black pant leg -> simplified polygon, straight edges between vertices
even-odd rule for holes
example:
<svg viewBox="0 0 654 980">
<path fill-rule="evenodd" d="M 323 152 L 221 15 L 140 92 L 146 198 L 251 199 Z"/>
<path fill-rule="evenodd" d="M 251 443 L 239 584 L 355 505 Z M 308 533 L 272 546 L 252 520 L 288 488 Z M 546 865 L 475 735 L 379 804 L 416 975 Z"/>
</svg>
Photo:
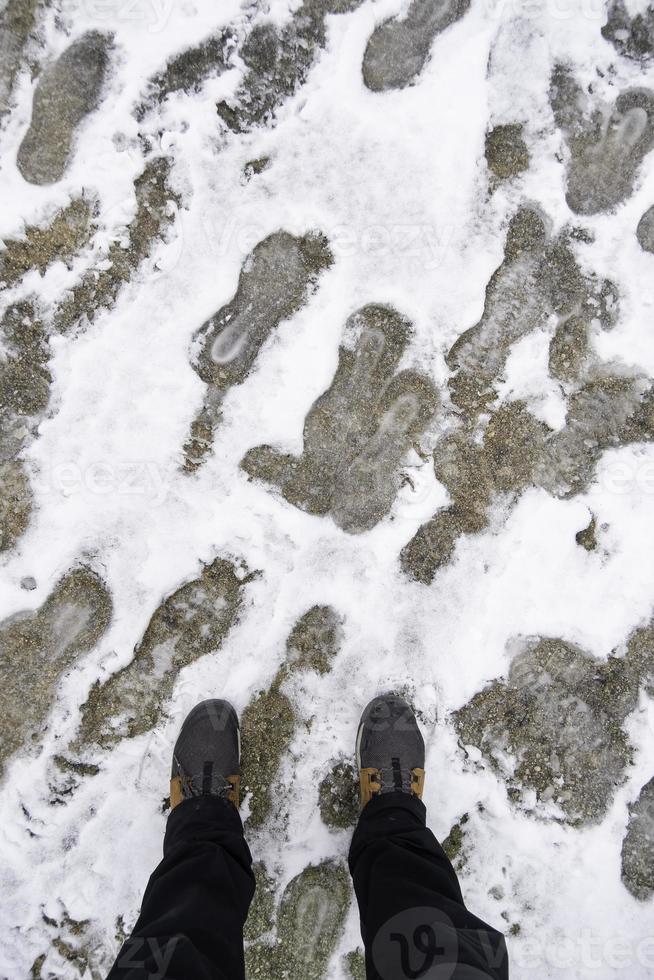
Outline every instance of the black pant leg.
<svg viewBox="0 0 654 980">
<path fill-rule="evenodd" d="M 132 934 L 121 950 L 106 980 L 221 980 L 244 980 L 243 928 L 255 888 L 250 851 L 244 839 L 241 818 L 231 803 L 219 798 L 207 796 L 183 801 L 169 814 L 164 841 L 164 858 L 151 876 L 144 895 L 140 914 Z"/>
<path fill-rule="evenodd" d="M 508 959 L 503 935 L 466 910 L 455 871 L 440 845 L 426 825 L 426 811 L 423 802 L 400 792 L 372 798 L 362 812 L 350 848 L 349 865 L 359 906 L 368 980 L 504 980 L 508 980 Z"/>
</svg>

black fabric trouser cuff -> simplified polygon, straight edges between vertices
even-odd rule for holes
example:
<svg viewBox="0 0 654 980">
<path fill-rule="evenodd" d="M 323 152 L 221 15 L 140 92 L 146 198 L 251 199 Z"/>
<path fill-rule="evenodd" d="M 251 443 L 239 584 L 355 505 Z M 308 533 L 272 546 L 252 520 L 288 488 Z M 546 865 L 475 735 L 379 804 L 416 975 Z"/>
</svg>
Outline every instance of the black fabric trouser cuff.
<svg viewBox="0 0 654 980">
<path fill-rule="evenodd" d="M 362 935 L 366 951 L 367 980 L 395 980 L 422 975 L 447 976 L 453 980 L 484 979 L 507 980 L 508 968 L 503 936 L 466 909 L 456 874 L 446 854 L 426 824 L 426 809 L 420 798 L 401 792 L 392 792 L 374 797 L 363 809 L 350 847 L 349 864 L 359 905 Z"/>
<path fill-rule="evenodd" d="M 213 832 L 243 834 L 243 825 L 239 812 L 232 803 L 220 797 L 208 795 L 185 800 L 172 809 L 167 820 L 163 846 L 163 852 L 165 857 L 177 846 L 195 841 L 204 841 L 211 837 Z"/>
<path fill-rule="evenodd" d="M 124 945 L 107 980 L 160 980 L 167 978 L 202 980 L 245 980 L 243 945 L 243 927 L 254 892 L 255 882 L 251 867 L 251 856 L 243 835 L 243 826 L 239 813 L 231 803 L 219 797 L 205 796 L 185 800 L 173 809 L 168 818 L 164 840 L 164 857 L 148 882 L 139 916 L 131 937 Z"/>
<path fill-rule="evenodd" d="M 392 792 L 374 796 L 362 810 L 351 842 L 348 857 L 348 863 L 351 874 L 354 878 L 356 865 L 362 853 L 374 840 L 387 838 L 393 832 L 399 833 L 426 827 L 426 807 L 418 797 L 402 792 Z"/>
</svg>

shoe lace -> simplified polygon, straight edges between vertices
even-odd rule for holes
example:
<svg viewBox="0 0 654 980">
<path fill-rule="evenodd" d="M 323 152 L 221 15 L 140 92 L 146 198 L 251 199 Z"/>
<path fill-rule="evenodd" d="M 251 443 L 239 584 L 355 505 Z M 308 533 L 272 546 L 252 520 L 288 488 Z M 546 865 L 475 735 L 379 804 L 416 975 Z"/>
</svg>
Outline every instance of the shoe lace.
<svg viewBox="0 0 654 980">
<path fill-rule="evenodd" d="M 185 799 L 209 795 L 226 798 L 233 788 L 221 773 L 216 773 L 212 763 L 205 763 L 202 772 L 187 774 L 175 756 L 175 761 L 180 779 L 182 792 Z"/>
<path fill-rule="evenodd" d="M 414 780 L 414 775 L 412 770 L 400 765 L 399 759 L 393 758 L 391 767 L 378 767 L 379 777 L 380 793 L 397 792 L 411 793 Z"/>
</svg>

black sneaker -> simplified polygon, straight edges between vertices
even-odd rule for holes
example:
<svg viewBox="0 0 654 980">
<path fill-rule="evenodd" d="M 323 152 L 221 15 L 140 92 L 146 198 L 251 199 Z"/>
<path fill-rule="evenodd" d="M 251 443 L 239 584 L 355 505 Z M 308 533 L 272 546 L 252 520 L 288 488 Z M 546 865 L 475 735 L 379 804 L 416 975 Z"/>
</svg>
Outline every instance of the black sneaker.
<svg viewBox="0 0 654 980">
<path fill-rule="evenodd" d="M 361 807 L 365 806 L 373 796 L 394 792 L 402 792 L 422 799 L 425 774 L 424 768 L 425 754 L 424 741 L 412 709 L 405 700 L 394 694 L 386 694 L 372 700 L 363 712 L 357 735 L 356 756 L 360 775 Z"/>
<path fill-rule="evenodd" d="M 202 796 L 216 796 L 228 800 L 238 808 L 240 800 L 240 732 L 238 718 L 234 709 L 226 700 L 210 699 L 197 704 L 186 717 L 174 748 L 171 776 L 171 808 L 175 807 L 184 800 Z"/>
</svg>

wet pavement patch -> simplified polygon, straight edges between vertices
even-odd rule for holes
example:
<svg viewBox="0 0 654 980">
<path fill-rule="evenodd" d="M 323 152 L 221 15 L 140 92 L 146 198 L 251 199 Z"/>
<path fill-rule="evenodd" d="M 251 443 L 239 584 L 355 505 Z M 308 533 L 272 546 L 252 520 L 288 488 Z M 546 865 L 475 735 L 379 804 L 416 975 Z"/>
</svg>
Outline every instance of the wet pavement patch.
<svg viewBox="0 0 654 980">
<path fill-rule="evenodd" d="M 570 156 L 567 168 L 567 203 L 576 214 L 592 215 L 609 211 L 631 195 L 639 168 L 654 146 L 654 92 L 643 88 L 631 88 L 620 93 L 611 108 L 599 105 L 581 88 L 569 67 L 558 65 L 553 73 L 550 96 L 555 119 L 565 136 Z"/>
<path fill-rule="evenodd" d="M 535 207 L 523 207 L 514 216 L 507 232 L 504 261 L 493 275 L 487 287 L 483 316 L 479 323 L 463 333 L 446 356 L 448 367 L 455 373 L 449 384 L 453 402 L 471 416 L 488 409 L 497 397 L 495 386 L 496 380 L 502 375 L 511 346 L 532 331 L 546 327 L 551 316 L 567 317 L 583 307 L 590 317 L 600 313 L 596 286 L 584 278 L 568 241 L 563 237 L 550 238 L 548 219 Z"/>
<path fill-rule="evenodd" d="M 642 789 L 638 798 L 630 808 L 627 831 L 622 846 L 622 881 L 634 897 L 642 901 L 650 899 L 654 893 L 654 779 L 652 779 Z"/>
<path fill-rule="evenodd" d="M 0 253 L 0 282 L 8 287 L 16 284 L 25 274 L 35 268 L 42 276 L 52 263 L 59 261 L 69 264 L 79 250 L 89 243 L 93 231 L 92 218 L 92 207 L 82 197 L 74 200 L 65 208 L 57 212 L 46 226 L 27 226 L 20 238 L 5 240 L 3 249 Z"/>
<path fill-rule="evenodd" d="M 47 717 L 55 701 L 57 687 L 63 676 L 75 663 L 79 657 L 92 649 L 107 629 L 112 613 L 111 597 L 102 580 L 88 568 L 78 568 L 65 575 L 42 606 L 34 611 L 15 614 L 0 624 L 0 673 L 3 707 L 0 717 L 0 764 L 4 765 L 10 755 L 21 747 L 38 742 Z"/>
<path fill-rule="evenodd" d="M 27 470 L 19 455 L 30 439 L 34 437 L 48 406 L 51 380 L 48 364 L 50 353 L 44 325 L 31 302 L 26 301 L 8 306 L 0 323 L 0 338 L 6 355 L 0 363 L 0 552 L 13 548 L 28 526 L 32 508 L 32 494 Z"/>
<path fill-rule="evenodd" d="M 275 801 L 275 781 L 284 757 L 287 753 L 297 727 L 302 720 L 293 701 L 285 689 L 285 683 L 296 674 L 311 669 L 324 676 L 330 669 L 342 642 L 342 620 L 331 606 L 313 606 L 295 624 L 287 641 L 285 657 L 268 690 L 258 693 L 244 710 L 241 720 L 243 791 L 250 794 L 250 814 L 246 823 L 248 828 L 259 829 L 273 814 L 285 819 L 281 800 Z"/>
<path fill-rule="evenodd" d="M 592 332 L 613 329 L 619 308 L 615 284 L 581 271 L 569 235 L 550 236 L 548 219 L 535 208 L 521 208 L 508 227 L 504 261 L 488 284 L 482 320 L 459 337 L 445 358 L 452 372 L 448 385 L 457 414 L 451 430 L 438 442 L 434 451 L 434 473 L 448 490 L 452 502 L 421 527 L 401 552 L 400 561 L 405 573 L 427 585 L 452 556 L 459 537 L 488 528 L 491 504 L 502 500 L 505 513 L 528 487 L 537 486 L 562 499 L 580 493 L 590 485 L 598 461 L 605 449 L 654 440 L 654 392 L 647 378 L 613 371 L 595 357 L 590 340 Z M 567 406 L 566 424 L 556 432 L 538 420 L 521 400 L 498 403 L 497 384 L 502 380 L 511 346 L 535 330 L 548 330 L 558 321 L 549 348 L 549 372 L 560 381 Z"/>
<path fill-rule="evenodd" d="M 365 85 L 373 91 L 378 92 L 404 88 L 416 81 L 426 64 L 435 37 L 465 15 L 470 5 L 470 0 L 447 0 L 436 2 L 432 0 L 413 0 L 404 16 L 388 19 L 376 28 L 368 42 L 363 59 L 363 77 Z"/>
<path fill-rule="evenodd" d="M 183 668 L 203 657 L 217 651 L 235 622 L 242 605 L 244 588 L 250 579 L 246 573 L 239 576 L 232 562 L 219 558 L 206 567 L 198 578 L 183 585 L 165 599 L 153 615 L 142 639 L 135 649 L 131 662 L 105 680 L 95 682 L 82 708 L 79 732 L 71 748 L 82 755 L 95 747 L 109 748 L 121 740 L 144 734 L 152 730 L 163 718 L 178 677 Z"/>
<path fill-rule="evenodd" d="M 200 351 L 193 366 L 208 388 L 202 409 L 192 424 L 190 437 L 184 448 L 186 472 L 193 472 L 200 466 L 212 448 L 214 432 L 221 419 L 221 404 L 226 391 L 232 386 L 239 384 L 248 376 L 265 342 L 280 323 L 301 310 L 316 287 L 321 273 L 334 262 L 327 240 L 317 232 L 298 237 L 280 230 L 260 242 L 244 262 L 235 297 L 197 330 L 193 343 L 200 345 Z"/>
<path fill-rule="evenodd" d="M 469 814 L 465 813 L 452 827 L 448 835 L 442 842 L 442 847 L 445 853 L 457 872 L 460 872 L 467 862 L 464 848 L 467 826 L 469 823 Z"/>
<path fill-rule="evenodd" d="M 141 122 L 149 111 L 165 100 L 168 96 L 177 92 L 191 93 L 198 90 L 207 79 L 221 74 L 228 67 L 228 52 L 233 45 L 233 35 L 229 30 L 209 37 L 196 46 L 189 48 L 172 58 L 161 71 L 156 74 L 148 83 L 146 97 L 135 109 L 136 118 Z"/>
<path fill-rule="evenodd" d="M 2 55 L 0 62 L 0 118 L 9 111 L 13 87 L 24 57 L 24 49 L 36 24 L 36 13 L 40 0 L 9 0 L 0 11 L 0 48 Z"/>
<path fill-rule="evenodd" d="M 360 807 L 359 790 L 359 776 L 356 768 L 349 760 L 341 759 L 333 763 L 328 773 L 322 780 L 319 786 L 319 806 L 322 820 L 327 826 L 337 829 L 347 829 L 355 826 L 358 819 Z"/>
<path fill-rule="evenodd" d="M 527 170 L 530 162 L 529 151 L 523 135 L 523 127 L 519 124 L 505 124 L 496 126 L 486 134 L 485 147 L 485 156 L 489 169 L 494 176 L 501 180 L 505 180 L 514 177 Z"/>
<path fill-rule="evenodd" d="M 587 526 L 578 532 L 575 536 L 576 543 L 587 551 L 591 552 L 597 549 L 598 544 L 597 539 L 597 522 L 595 516 L 593 516 Z"/>
<path fill-rule="evenodd" d="M 636 61 L 646 62 L 654 57 L 654 5 L 650 2 L 646 8 L 632 17 L 629 13 L 624 0 L 610 0 L 608 7 L 608 21 L 601 31 L 604 38 L 612 43 L 619 54 Z"/>
<path fill-rule="evenodd" d="M 327 980 L 329 962 L 340 940 L 351 901 L 351 886 L 348 871 L 344 865 L 333 861 L 326 861 L 318 865 L 309 865 L 286 886 L 277 910 L 273 936 L 246 946 L 246 973 L 249 980 L 283 977 L 287 980 Z"/>
<path fill-rule="evenodd" d="M 305 0 L 295 10 L 289 23 L 279 30 L 270 22 L 261 22 L 256 24 L 242 45 L 239 53 L 248 69 L 235 97 L 217 104 L 218 115 L 229 129 L 238 133 L 248 132 L 255 126 L 271 122 L 277 109 L 303 85 L 320 52 L 325 46 L 327 38 L 325 19 L 327 15 L 350 12 L 360 6 L 363 0 Z"/>
<path fill-rule="evenodd" d="M 5 351 L 5 358 L 0 364 L 0 463 L 14 460 L 42 417 L 48 405 L 51 380 L 48 364 L 50 353 L 46 332 L 43 323 L 31 303 L 26 301 L 9 306 L 0 322 L 0 335 Z"/>
<path fill-rule="evenodd" d="M 241 718 L 243 791 L 252 794 L 249 807 L 250 813 L 245 824 L 255 829 L 262 826 L 272 811 L 272 791 L 281 762 L 292 740 L 296 725 L 296 713 L 291 700 L 280 689 L 277 677 L 270 688 L 256 696 L 245 709 Z"/>
<path fill-rule="evenodd" d="M 524 643 L 523 648 L 513 659 L 506 680 L 493 682 L 452 716 L 461 744 L 475 746 L 506 783 L 509 799 L 522 810 L 541 816 L 556 816 L 574 826 L 600 821 L 605 815 L 617 789 L 624 781 L 626 769 L 632 763 L 633 749 L 623 726 L 627 717 L 636 707 L 641 687 L 650 690 L 654 660 L 654 631 L 650 625 L 631 634 L 623 656 L 612 655 L 605 661 L 596 660 L 581 649 L 559 639 L 537 638 Z"/>
<path fill-rule="evenodd" d="M 136 214 L 126 230 L 126 242 L 122 237 L 112 242 L 100 268 L 91 268 L 59 305 L 54 315 L 54 329 L 65 334 L 83 322 L 91 322 L 100 311 L 112 307 L 116 301 L 122 287 L 130 281 L 145 259 L 149 257 L 157 243 L 165 240 L 166 233 L 174 221 L 175 207 L 181 203 L 179 197 L 171 188 L 169 183 L 171 163 L 166 157 L 151 158 L 135 182 Z"/>
<path fill-rule="evenodd" d="M 0 552 L 12 549 L 27 529 L 32 511 L 32 493 L 28 476 L 24 465 L 19 461 L 0 463 Z"/>
<path fill-rule="evenodd" d="M 366 980 L 365 958 L 363 952 L 357 950 L 347 954 L 345 958 L 345 963 L 346 975 L 352 980 Z"/>
<path fill-rule="evenodd" d="M 637 228 L 637 238 L 643 250 L 654 253 L 654 205 L 643 214 Z"/>
<path fill-rule="evenodd" d="M 264 862 L 254 862 L 252 869 L 255 877 L 256 887 L 255 893 L 244 928 L 244 939 L 247 944 L 253 942 L 270 933 L 274 926 L 275 906 L 276 897 L 274 881 L 268 874 Z"/>
<path fill-rule="evenodd" d="M 590 354 L 590 325 L 588 316 L 574 314 L 563 321 L 558 325 L 549 347 L 549 370 L 551 375 L 562 382 L 573 384 L 581 376 Z"/>
<path fill-rule="evenodd" d="M 299 457 L 284 455 L 269 446 L 256 447 L 247 453 L 241 464 L 250 477 L 275 485 L 287 501 L 313 515 L 330 514 L 339 526 L 350 533 L 359 533 L 372 528 L 389 513 L 400 485 L 401 461 L 418 440 L 434 415 L 438 404 L 435 388 L 427 377 L 413 370 L 395 372 L 411 335 L 411 324 L 389 307 L 370 305 L 351 315 L 346 327 L 346 338 L 339 351 L 338 367 L 331 386 L 311 407 L 304 424 L 304 453 Z"/>
<path fill-rule="evenodd" d="M 111 36 L 92 31 L 83 35 L 66 49 L 56 62 L 46 68 L 38 81 L 34 95 L 30 126 L 18 150 L 17 164 L 22 176 L 31 183 L 40 185 L 54 183 L 61 179 L 71 156 L 75 135 L 83 119 L 98 106 L 109 65 L 112 42 Z"/>
<path fill-rule="evenodd" d="M 269 168 L 272 162 L 269 156 L 265 156 L 249 161 L 245 166 L 243 172 L 243 177 L 246 182 L 250 181 L 254 177 L 259 175 Z"/>
<path fill-rule="evenodd" d="M 288 672 L 299 670 L 313 670 L 322 675 L 328 674 L 341 647 L 343 635 L 342 621 L 333 608 L 327 605 L 317 605 L 310 608 L 298 621 L 293 628 L 287 640 L 287 654 L 284 669 Z"/>
</svg>

